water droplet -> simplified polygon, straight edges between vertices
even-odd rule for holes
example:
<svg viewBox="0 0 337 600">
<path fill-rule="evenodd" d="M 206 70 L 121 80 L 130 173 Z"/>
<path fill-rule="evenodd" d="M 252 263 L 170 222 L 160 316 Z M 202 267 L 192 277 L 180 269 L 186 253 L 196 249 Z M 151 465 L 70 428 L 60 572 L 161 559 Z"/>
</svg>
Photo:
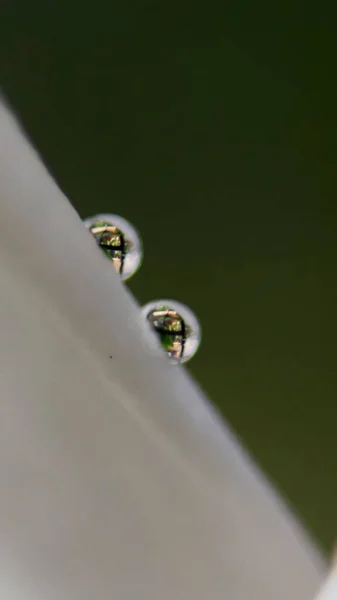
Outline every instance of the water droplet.
<svg viewBox="0 0 337 600">
<path fill-rule="evenodd" d="M 133 226 L 126 220 L 120 216 L 109 214 L 98 214 L 84 221 L 85 225 L 91 232 L 104 253 L 114 265 L 116 272 L 120 275 L 122 280 L 125 281 L 131 277 L 138 269 L 142 261 L 143 254 L 141 241 L 139 235 Z"/>
<path fill-rule="evenodd" d="M 167 354 L 172 364 L 180 364 L 188 361 L 194 356 L 199 346 L 201 338 L 201 332 L 198 320 L 192 311 L 186 306 L 174 300 L 158 300 L 146 304 L 142 309 L 142 313 L 152 327 L 157 333 L 160 342 Z"/>
</svg>

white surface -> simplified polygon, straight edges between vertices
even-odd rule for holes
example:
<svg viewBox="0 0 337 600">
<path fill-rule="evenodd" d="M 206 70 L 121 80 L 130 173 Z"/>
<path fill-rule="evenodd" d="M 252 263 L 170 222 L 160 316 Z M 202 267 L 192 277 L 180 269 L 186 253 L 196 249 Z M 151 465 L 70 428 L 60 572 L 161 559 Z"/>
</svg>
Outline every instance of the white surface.
<svg viewBox="0 0 337 600">
<path fill-rule="evenodd" d="M 318 595 L 316 600 L 337 600 L 337 569 L 335 564 L 333 569 L 327 578 Z"/>
<path fill-rule="evenodd" d="M 53 182 L 4 109 L 0 106 L 0 565 L 0 596 L 12 600 L 173 600 L 312 600 L 321 581 L 324 565 L 318 553 L 230 433 L 211 412 L 201 392 L 179 367 L 171 369 L 153 341 L 150 350 L 147 329 L 140 319 L 139 310 L 66 199 Z"/>
</svg>

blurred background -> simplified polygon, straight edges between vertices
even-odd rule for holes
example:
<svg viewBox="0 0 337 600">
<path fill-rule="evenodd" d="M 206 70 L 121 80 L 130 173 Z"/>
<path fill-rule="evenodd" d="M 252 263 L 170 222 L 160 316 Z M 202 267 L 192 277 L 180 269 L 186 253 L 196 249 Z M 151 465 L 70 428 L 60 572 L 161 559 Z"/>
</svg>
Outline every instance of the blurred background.
<svg viewBox="0 0 337 600">
<path fill-rule="evenodd" d="M 334 16 L 321 6 L 312 9 L 286 0 L 247 2 L 232 6 L 220 0 L 161 3 L 150 0 L 107 1 L 2 0 L 0 11 L 0 84 L 57 182 L 83 218 L 102 211 L 121 214 L 140 230 L 145 248 L 144 264 L 129 285 L 140 304 L 161 297 L 173 297 L 191 306 L 201 320 L 204 343 L 188 367 L 313 534 L 328 552 L 337 533 L 337 475 L 336 270 L 337 249 L 336 230 L 337 90 L 335 72 L 337 45 Z"/>
</svg>

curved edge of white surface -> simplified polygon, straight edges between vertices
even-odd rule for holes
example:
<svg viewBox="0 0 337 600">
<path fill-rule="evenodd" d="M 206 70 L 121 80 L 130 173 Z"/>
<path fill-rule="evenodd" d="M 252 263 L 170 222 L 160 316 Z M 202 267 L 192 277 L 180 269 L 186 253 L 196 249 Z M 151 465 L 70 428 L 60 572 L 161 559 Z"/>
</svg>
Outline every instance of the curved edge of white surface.
<svg viewBox="0 0 337 600">
<path fill-rule="evenodd" d="M 328 577 L 319 594 L 317 597 L 317 600 L 336 600 L 337 598 L 337 572 L 335 569 L 334 572 Z"/>
<path fill-rule="evenodd" d="M 335 551 L 333 557 L 331 567 L 315 599 L 316 600 L 337 600 L 337 556 Z"/>
<path fill-rule="evenodd" d="M 119 600 L 200 599 L 263 600 L 312 599 L 322 579 L 326 564 L 317 549 L 227 427 L 218 419 L 204 395 L 182 368 L 171 368 L 157 348 L 157 343 L 140 316 L 140 309 L 106 261 L 92 238 L 23 135 L 7 108 L 0 104 L 0 268 L 2 287 L 0 303 L 0 404 L 1 408 L 0 429 L 0 557 L 24 588 L 26 597 L 71 600 L 115 597 Z"/>
</svg>

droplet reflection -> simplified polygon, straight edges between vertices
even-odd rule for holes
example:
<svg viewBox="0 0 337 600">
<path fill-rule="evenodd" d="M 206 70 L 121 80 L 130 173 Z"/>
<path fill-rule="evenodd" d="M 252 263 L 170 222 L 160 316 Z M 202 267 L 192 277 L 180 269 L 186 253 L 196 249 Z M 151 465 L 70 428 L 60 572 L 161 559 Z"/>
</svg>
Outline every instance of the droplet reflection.
<svg viewBox="0 0 337 600">
<path fill-rule="evenodd" d="M 140 238 L 137 232 L 129 222 L 120 216 L 109 214 L 99 214 L 85 220 L 84 223 L 94 236 L 98 244 L 104 253 L 112 262 L 116 271 L 124 282 L 129 279 L 138 269 L 142 261 L 142 246 Z"/>
<path fill-rule="evenodd" d="M 194 356 L 199 346 L 201 338 L 201 330 L 197 318 L 188 307 L 176 301 L 170 300 L 159 300 L 146 304 L 142 309 L 142 313 L 152 327 L 158 335 L 161 345 L 167 354 L 171 363 L 176 364 L 180 364 L 188 361 Z"/>
</svg>

